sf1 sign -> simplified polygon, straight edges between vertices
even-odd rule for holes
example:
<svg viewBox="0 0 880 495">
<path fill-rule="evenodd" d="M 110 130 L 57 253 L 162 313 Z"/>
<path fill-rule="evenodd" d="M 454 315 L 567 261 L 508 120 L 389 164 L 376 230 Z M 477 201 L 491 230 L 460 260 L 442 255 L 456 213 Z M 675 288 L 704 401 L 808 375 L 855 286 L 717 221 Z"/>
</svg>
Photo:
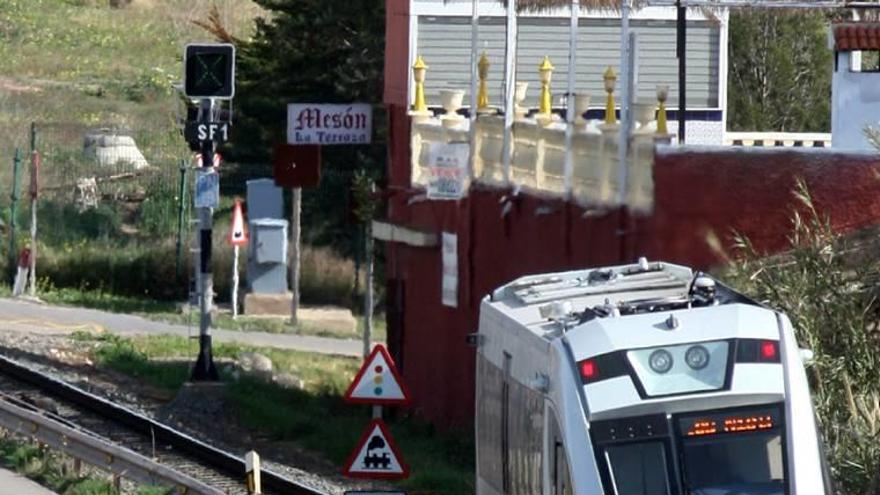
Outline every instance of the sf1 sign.
<svg viewBox="0 0 880 495">
<path fill-rule="evenodd" d="M 355 104 L 288 104 L 288 115 L 287 140 L 288 144 L 337 145 L 371 144 L 372 122 L 372 105 L 357 103 Z"/>
</svg>

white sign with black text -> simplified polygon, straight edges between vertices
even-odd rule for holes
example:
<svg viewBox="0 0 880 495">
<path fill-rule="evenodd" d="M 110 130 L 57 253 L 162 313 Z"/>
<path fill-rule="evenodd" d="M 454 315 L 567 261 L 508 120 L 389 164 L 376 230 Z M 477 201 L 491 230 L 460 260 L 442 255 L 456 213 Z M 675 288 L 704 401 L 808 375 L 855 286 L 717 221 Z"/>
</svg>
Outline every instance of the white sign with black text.
<svg viewBox="0 0 880 495">
<path fill-rule="evenodd" d="M 357 103 L 349 104 L 304 104 L 298 103 L 288 105 L 287 143 L 297 145 L 347 145 L 370 144 L 372 131 L 372 106 L 368 104 Z"/>
<path fill-rule="evenodd" d="M 429 166 L 427 172 L 427 186 L 426 191 L 428 199 L 439 200 L 457 200 L 464 197 L 466 172 L 470 149 L 468 143 L 432 143 L 429 152 Z"/>
<path fill-rule="evenodd" d="M 457 234 L 442 232 L 442 304 L 445 306 L 456 308 L 458 304 L 458 267 L 457 244 Z"/>
</svg>

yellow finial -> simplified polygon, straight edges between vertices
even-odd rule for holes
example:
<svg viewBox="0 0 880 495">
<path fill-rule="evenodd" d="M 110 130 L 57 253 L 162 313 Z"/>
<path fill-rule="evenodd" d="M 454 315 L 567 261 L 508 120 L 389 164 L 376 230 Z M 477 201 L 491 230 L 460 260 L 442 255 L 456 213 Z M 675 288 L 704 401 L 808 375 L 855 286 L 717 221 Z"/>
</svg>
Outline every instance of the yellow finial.
<svg viewBox="0 0 880 495">
<path fill-rule="evenodd" d="M 412 67 L 414 79 L 416 84 L 415 91 L 415 99 L 413 107 L 413 110 L 417 112 L 427 112 L 428 108 L 425 100 L 424 89 L 424 83 L 428 67 L 425 63 L 421 56 L 417 56 L 416 61 Z"/>
<path fill-rule="evenodd" d="M 540 78 L 542 86 L 541 90 L 539 110 L 539 114 L 548 115 L 552 112 L 552 101 L 550 89 L 550 84 L 552 76 L 552 72 L 555 68 L 550 61 L 551 60 L 546 55 L 539 67 Z"/>
<path fill-rule="evenodd" d="M 668 126 L 667 119 L 666 102 L 668 97 L 669 87 L 665 85 L 661 85 L 657 87 L 657 95 L 659 106 L 657 120 L 657 128 L 656 133 L 659 135 L 664 135 L 668 134 Z"/>
<path fill-rule="evenodd" d="M 489 106 L 489 102 L 487 86 L 487 80 L 489 71 L 490 63 L 485 52 L 483 52 L 478 63 L 479 86 L 478 99 L 478 110 L 486 110 Z"/>
<path fill-rule="evenodd" d="M 608 67 L 603 76 L 605 85 L 605 89 L 608 94 L 607 98 L 605 116 L 605 123 L 610 125 L 617 124 L 616 111 L 616 107 L 613 94 L 617 76 L 612 67 Z"/>
</svg>

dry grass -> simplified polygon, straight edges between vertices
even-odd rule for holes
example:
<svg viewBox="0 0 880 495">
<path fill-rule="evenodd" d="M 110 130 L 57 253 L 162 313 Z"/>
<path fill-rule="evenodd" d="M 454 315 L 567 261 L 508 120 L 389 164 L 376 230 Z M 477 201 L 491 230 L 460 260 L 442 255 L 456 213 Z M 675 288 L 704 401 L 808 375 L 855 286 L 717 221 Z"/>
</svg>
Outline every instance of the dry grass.
<svg viewBox="0 0 880 495">
<path fill-rule="evenodd" d="M 834 478 L 840 483 L 837 493 L 849 495 L 875 495 L 878 487 L 880 463 L 880 389 L 876 380 L 880 372 L 880 335 L 877 330 L 879 308 L 876 303 L 880 267 L 875 254 L 872 259 L 856 263 L 848 240 L 836 234 L 825 219 L 816 211 L 806 188 L 801 184 L 795 193 L 801 207 L 792 214 L 793 225 L 790 251 L 773 257 L 762 256 L 753 249 L 747 239 L 739 239 L 743 257 L 730 266 L 726 278 L 758 300 L 764 300 L 789 315 L 800 343 L 815 352 L 815 358 L 808 368 L 814 401 Z"/>
</svg>

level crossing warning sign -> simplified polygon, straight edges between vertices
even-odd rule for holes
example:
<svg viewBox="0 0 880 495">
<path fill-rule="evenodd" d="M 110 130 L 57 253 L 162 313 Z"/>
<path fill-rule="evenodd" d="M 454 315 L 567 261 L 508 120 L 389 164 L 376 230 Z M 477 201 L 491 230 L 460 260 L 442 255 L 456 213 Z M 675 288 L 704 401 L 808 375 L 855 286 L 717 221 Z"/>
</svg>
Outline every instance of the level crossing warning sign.
<svg viewBox="0 0 880 495">
<path fill-rule="evenodd" d="M 374 419 L 365 430 L 363 435 L 351 455 L 348 459 L 343 470 L 343 474 L 349 477 L 390 479 L 405 478 L 409 476 L 409 467 L 404 463 L 399 451 L 382 419 Z"/>
<path fill-rule="evenodd" d="M 346 392 L 344 398 L 346 402 L 356 404 L 389 405 L 407 405 L 409 401 L 409 394 L 403 381 L 394 364 L 392 359 L 383 345 L 379 344 L 375 346 L 372 352 L 366 360 Z"/>
<path fill-rule="evenodd" d="M 230 244 L 234 246 L 240 246 L 248 244 L 248 233 L 245 224 L 240 200 L 236 199 L 234 204 L 229 237 Z"/>
</svg>

